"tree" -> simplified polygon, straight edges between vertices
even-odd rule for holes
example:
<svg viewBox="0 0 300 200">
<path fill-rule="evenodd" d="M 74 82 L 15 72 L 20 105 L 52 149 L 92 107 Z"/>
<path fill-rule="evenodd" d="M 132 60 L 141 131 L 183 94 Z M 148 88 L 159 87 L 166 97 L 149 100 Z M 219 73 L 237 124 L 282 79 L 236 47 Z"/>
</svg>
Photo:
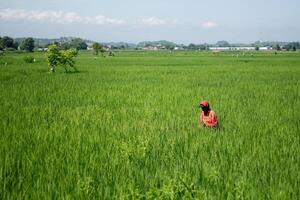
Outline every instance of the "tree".
<svg viewBox="0 0 300 200">
<path fill-rule="evenodd" d="M 298 49 L 300 49 L 300 43 L 298 42 L 292 42 L 287 44 L 283 47 L 283 48 L 287 50 L 287 51 L 291 50 L 296 51 Z"/>
<path fill-rule="evenodd" d="M 13 47 L 12 48 L 16 50 L 18 49 L 19 45 L 19 43 L 15 41 L 14 40 Z"/>
<path fill-rule="evenodd" d="M 50 68 L 51 72 L 55 72 L 55 69 L 60 62 L 60 56 L 61 56 L 59 51 L 59 47 L 58 49 L 57 45 L 53 44 L 53 45 L 48 46 L 48 49 L 46 55 L 47 61 Z"/>
<path fill-rule="evenodd" d="M 277 51 L 280 51 L 281 49 L 280 45 L 278 44 L 277 43 L 275 47 Z"/>
<path fill-rule="evenodd" d="M 98 55 L 100 49 L 103 48 L 102 45 L 96 42 L 94 43 L 93 43 L 92 47 L 94 50 L 96 55 Z"/>
<path fill-rule="evenodd" d="M 255 49 L 257 51 L 259 51 L 259 46 L 256 46 Z"/>
<path fill-rule="evenodd" d="M 10 37 L 6 36 L 5 36 L 1 39 L 0 43 L 0 47 L 3 49 L 17 49 L 18 47 L 18 43 L 14 41 L 14 39 Z"/>
<path fill-rule="evenodd" d="M 78 54 L 77 50 L 74 48 L 70 48 L 72 49 L 65 50 L 61 50 L 60 53 L 61 54 L 60 57 L 60 63 L 64 68 L 66 73 L 67 72 L 69 71 L 68 68 L 70 67 L 74 69 L 74 71 L 78 71 L 77 70 L 75 67 L 75 61 L 72 59 L 78 55 Z"/>
<path fill-rule="evenodd" d="M 190 50 L 197 50 L 197 45 L 196 45 L 192 43 L 190 44 L 189 44 L 187 48 Z"/>
<path fill-rule="evenodd" d="M 53 44 L 48 47 L 48 52 L 47 50 L 46 56 L 48 64 L 50 67 L 51 72 L 55 72 L 55 68 L 59 65 L 60 65 L 65 68 L 65 72 L 68 72 L 70 67 L 77 71 L 77 70 L 75 67 L 75 61 L 72 59 L 78 55 L 77 49 L 73 48 L 66 50 L 59 50 L 58 46 Z"/>
<path fill-rule="evenodd" d="M 100 51 L 102 56 L 104 57 L 104 53 L 106 52 L 105 47 L 104 49 L 102 45 L 100 49 Z"/>
<path fill-rule="evenodd" d="M 66 42 L 62 42 L 64 43 L 61 43 L 60 48 L 63 50 L 67 50 L 71 48 L 70 43 Z"/>
<path fill-rule="evenodd" d="M 288 51 L 289 51 L 291 47 L 290 46 L 289 44 L 288 44 L 283 47 L 283 48 L 287 50 Z"/>
<path fill-rule="evenodd" d="M 175 49 L 175 45 L 174 45 L 170 43 L 166 43 L 165 45 L 166 49 L 170 50 L 174 50 Z"/>
<path fill-rule="evenodd" d="M 260 47 L 262 46 L 262 45 L 260 41 L 257 41 L 252 44 L 250 45 L 253 47 L 258 47 L 256 46 Z"/>
<path fill-rule="evenodd" d="M 33 52 L 34 46 L 34 42 L 33 38 L 29 37 L 30 38 L 25 38 L 27 39 L 23 40 L 20 46 L 20 49 L 23 50 L 27 51 L 28 52 Z"/>
<path fill-rule="evenodd" d="M 229 47 L 232 46 L 228 43 L 230 42 L 224 41 L 219 41 L 215 44 L 219 47 Z"/>
<path fill-rule="evenodd" d="M 4 36 L 1 41 L 3 48 L 10 48 L 14 47 L 14 42 L 13 38 L 7 37 L 9 36 Z"/>
<path fill-rule="evenodd" d="M 86 50 L 87 48 L 87 44 L 80 38 L 75 38 L 71 40 L 70 45 L 71 48 L 76 48 L 78 50 Z"/>
<path fill-rule="evenodd" d="M 199 49 L 202 51 L 206 50 L 206 45 L 199 45 Z"/>
</svg>

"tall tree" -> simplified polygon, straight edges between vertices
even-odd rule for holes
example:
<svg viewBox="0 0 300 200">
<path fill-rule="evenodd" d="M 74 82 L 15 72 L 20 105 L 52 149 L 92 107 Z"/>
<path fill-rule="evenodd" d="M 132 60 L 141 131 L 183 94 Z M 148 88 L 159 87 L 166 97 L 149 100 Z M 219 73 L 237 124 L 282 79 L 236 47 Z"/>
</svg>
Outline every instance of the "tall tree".
<svg viewBox="0 0 300 200">
<path fill-rule="evenodd" d="M 96 55 L 98 55 L 99 51 L 102 47 L 102 45 L 97 42 L 96 42 L 94 43 L 93 43 L 92 47 Z"/>
<path fill-rule="evenodd" d="M 106 49 L 101 45 L 100 51 L 102 56 L 104 57 L 104 53 L 106 52 Z"/>
<path fill-rule="evenodd" d="M 86 50 L 87 48 L 87 44 L 80 38 L 75 38 L 71 40 L 70 45 L 72 48 L 76 48 L 78 50 Z"/>
<path fill-rule="evenodd" d="M 25 38 L 27 39 L 23 40 L 20 46 L 20 49 L 23 50 L 27 51 L 28 52 L 33 52 L 34 46 L 34 42 L 33 38 L 29 37 L 30 38 Z"/>
<path fill-rule="evenodd" d="M 66 42 L 64 42 L 60 44 L 60 48 L 64 50 L 67 50 L 71 48 L 70 43 Z"/>
<path fill-rule="evenodd" d="M 197 45 L 196 45 L 192 43 L 190 44 L 189 44 L 187 48 L 190 50 L 197 50 Z"/>
<path fill-rule="evenodd" d="M 7 48 L 17 49 L 18 47 L 18 43 L 14 41 L 14 39 L 10 37 L 6 36 L 5 36 L 1 39 L 0 46 L 4 49 L 9 49 Z"/>
</svg>

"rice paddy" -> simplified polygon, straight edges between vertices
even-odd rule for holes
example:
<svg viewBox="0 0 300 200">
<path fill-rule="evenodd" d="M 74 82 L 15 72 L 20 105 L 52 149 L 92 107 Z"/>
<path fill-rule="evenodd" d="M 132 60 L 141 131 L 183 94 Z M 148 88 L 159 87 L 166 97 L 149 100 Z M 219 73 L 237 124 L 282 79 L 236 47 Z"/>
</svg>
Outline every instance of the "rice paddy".
<svg viewBox="0 0 300 200">
<path fill-rule="evenodd" d="M 37 61 L 33 63 L 25 63 L 23 59 L 27 54 L 8 53 L 0 57 L 0 199 L 300 199 L 300 130 L 300 54 L 289 52 L 246 53 L 176 52 L 118 52 L 113 56 L 104 58 L 88 52 L 81 52 L 75 60 L 78 73 L 65 73 L 61 67 L 54 73 L 48 73 L 49 69 L 43 53 L 31 53 Z M 198 120 L 200 112 L 198 102 L 204 99 L 208 100 L 219 119 L 221 126 L 217 129 L 198 129 Z"/>
</svg>

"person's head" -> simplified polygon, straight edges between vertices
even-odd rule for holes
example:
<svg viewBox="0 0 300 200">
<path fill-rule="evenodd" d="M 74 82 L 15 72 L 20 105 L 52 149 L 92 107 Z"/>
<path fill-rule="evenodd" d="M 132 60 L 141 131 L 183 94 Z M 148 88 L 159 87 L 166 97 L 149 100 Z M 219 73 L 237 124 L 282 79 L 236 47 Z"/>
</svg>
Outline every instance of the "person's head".
<svg viewBox="0 0 300 200">
<path fill-rule="evenodd" d="M 209 102 L 206 100 L 204 100 L 200 102 L 200 105 L 199 105 L 204 112 L 208 112 L 210 109 Z"/>
</svg>

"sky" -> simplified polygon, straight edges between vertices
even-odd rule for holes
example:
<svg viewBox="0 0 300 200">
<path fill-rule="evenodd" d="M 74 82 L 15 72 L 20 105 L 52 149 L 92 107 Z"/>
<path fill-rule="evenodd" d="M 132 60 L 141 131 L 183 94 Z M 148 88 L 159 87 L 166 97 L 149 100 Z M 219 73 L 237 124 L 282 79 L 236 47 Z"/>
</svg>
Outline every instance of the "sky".
<svg viewBox="0 0 300 200">
<path fill-rule="evenodd" d="M 226 40 L 232 43 L 249 43 L 257 41 L 300 41 L 300 16 L 299 12 L 300 0 L 208 0 L 105 0 L 0 0 L 0 36 L 7 35 L 13 37 L 37 37 L 41 38 L 80 37 L 100 42 L 118 42 L 122 41 L 136 43 L 143 41 L 167 40 L 182 44 L 197 43 L 214 43 L 221 40 Z"/>
</svg>

